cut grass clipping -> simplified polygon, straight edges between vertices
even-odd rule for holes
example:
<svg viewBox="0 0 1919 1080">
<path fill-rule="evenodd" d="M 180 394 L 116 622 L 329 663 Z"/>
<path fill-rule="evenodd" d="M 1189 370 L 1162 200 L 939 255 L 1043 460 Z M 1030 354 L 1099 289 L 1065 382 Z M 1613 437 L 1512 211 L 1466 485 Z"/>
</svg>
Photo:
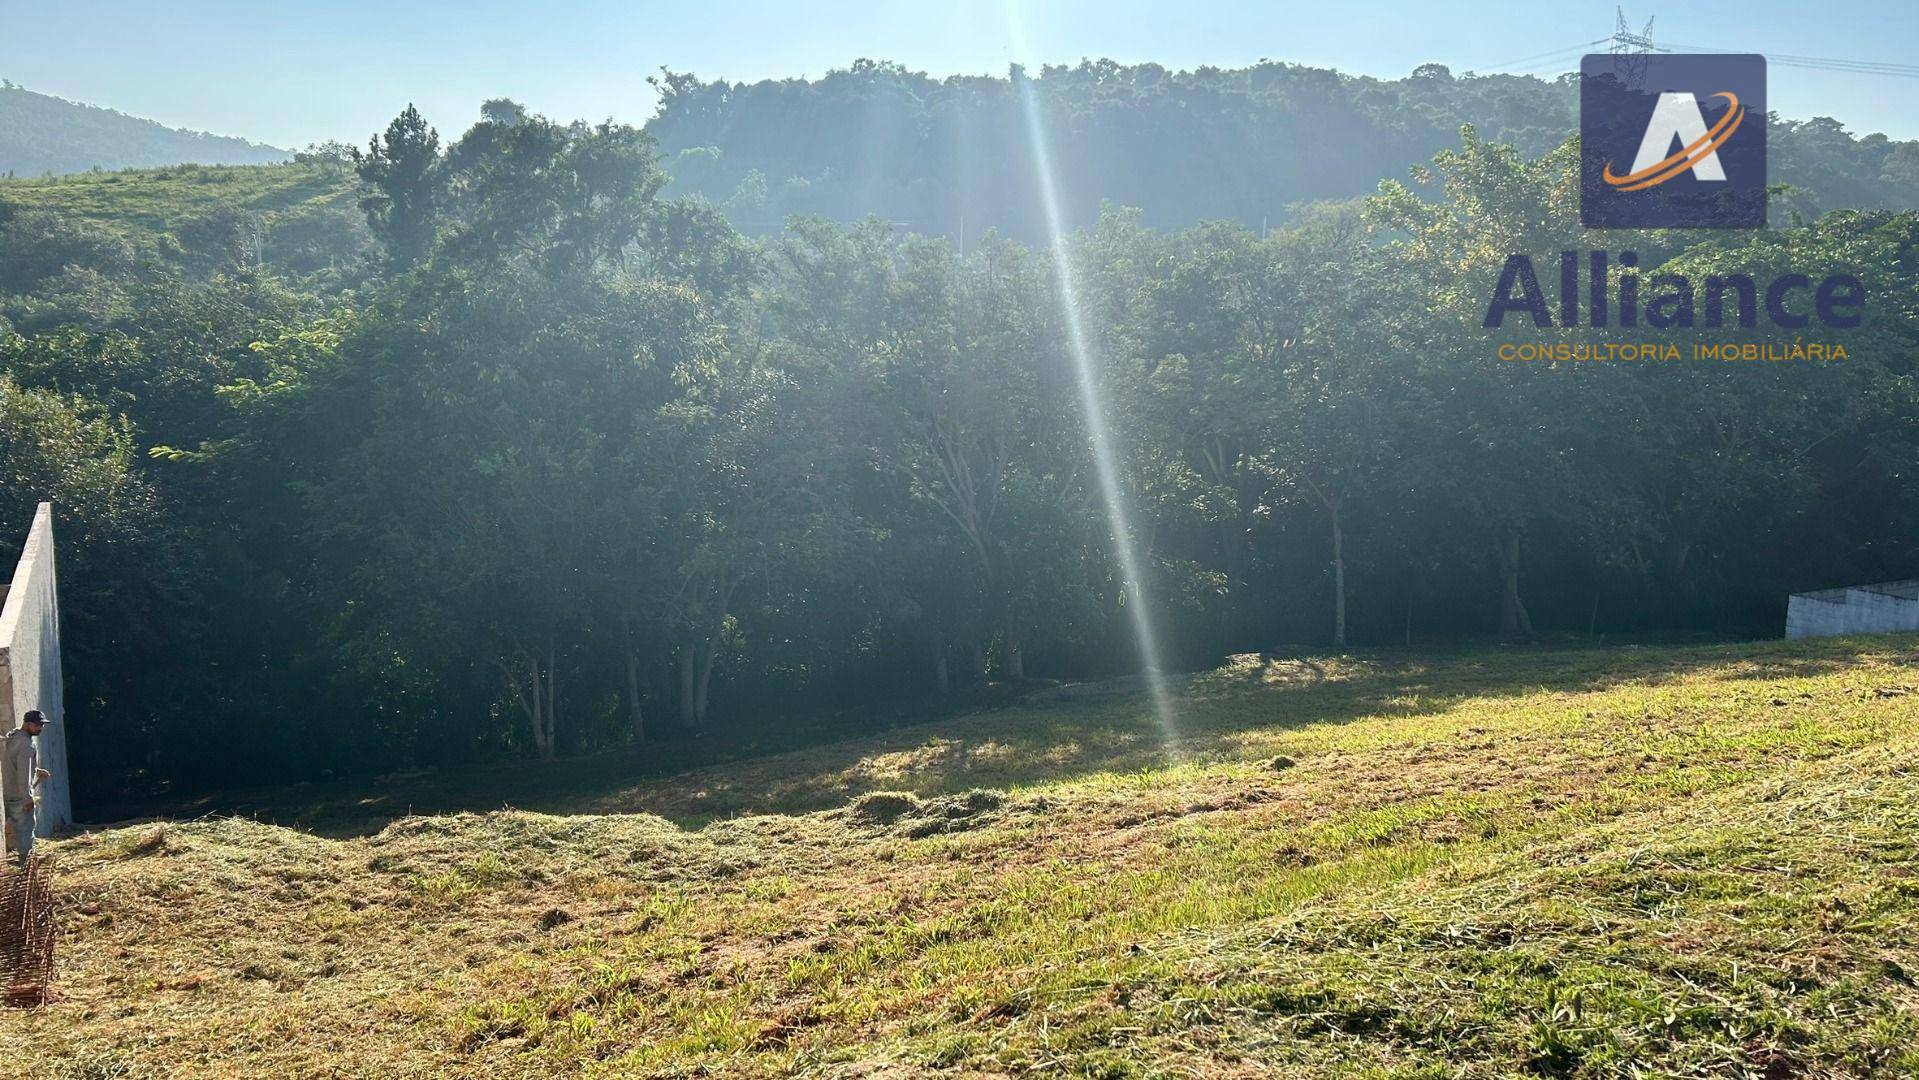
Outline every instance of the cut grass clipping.
<svg viewBox="0 0 1919 1080">
<path fill-rule="evenodd" d="M 50 844 L 63 901 L 57 1002 L 0 1023 L 0 1057 L 13 1075 L 493 1077 L 1057 1072 L 1084 1076 L 1919 1075 L 1919 641 L 1868 641 L 1273 661 L 1249 656 L 1180 688 L 1177 745 L 1164 745 L 1146 700 L 1127 695 L 1010 709 L 637 785 L 582 787 L 562 763 L 522 810 L 404 818 L 335 839 L 236 818 L 106 829 Z"/>
</svg>

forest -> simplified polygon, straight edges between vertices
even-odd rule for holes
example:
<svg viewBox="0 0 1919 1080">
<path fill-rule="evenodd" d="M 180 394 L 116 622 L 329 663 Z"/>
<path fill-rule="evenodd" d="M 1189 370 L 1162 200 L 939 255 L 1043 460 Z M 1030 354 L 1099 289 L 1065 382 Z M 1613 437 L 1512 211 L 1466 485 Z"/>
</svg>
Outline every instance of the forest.
<svg viewBox="0 0 1919 1080">
<path fill-rule="evenodd" d="M 730 83 L 668 70 L 654 79 L 662 100 L 649 124 L 678 193 L 704 195 L 750 235 L 776 234 L 793 213 L 849 220 L 872 214 L 911 231 L 966 241 L 990 228 L 1031 243 L 1045 237 L 1023 105 L 1027 90 L 1044 103 L 1057 183 L 1071 226 L 1091 226 L 1105 201 L 1141 209 L 1144 223 L 1162 229 L 1227 219 L 1255 227 L 1289 221 L 1297 204 L 1357 197 L 1457 143 L 1462 123 L 1533 158 L 1547 153 L 1578 127 L 1577 77 L 1455 74 L 1443 64 L 1423 64 L 1403 79 L 1383 80 L 1281 62 L 1187 71 L 1099 60 L 1010 72 L 1008 78 L 958 76 L 937 80 L 892 63 L 861 61 L 821 78 Z M 1776 225 L 1839 208 L 1905 210 L 1919 204 L 1919 143 L 1850 133 L 1833 117 L 1792 120 L 1774 116 L 1769 123 L 1769 176 L 1784 187 L 1771 202 Z"/>
<path fill-rule="evenodd" d="M 1269 96 L 1308 92 L 1300 69 L 1172 75 L 1110 65 L 1048 70 L 1044 113 L 1071 176 L 1125 173 L 1155 182 L 1096 205 L 1068 178 L 1069 235 L 1049 243 L 1032 192 L 1032 154 L 986 154 L 996 179 L 923 215 L 885 202 L 926 192 L 894 167 L 954 176 L 929 137 L 820 166 L 840 179 L 801 199 L 733 174 L 740 152 L 702 140 L 720 126 L 775 155 L 775 141 L 718 115 L 782 109 L 789 132 L 848 132 L 826 104 L 881 118 L 924 110 L 1013 141 L 1007 80 L 950 81 L 900 98 L 876 90 L 925 78 L 872 64 L 819 81 L 739 88 L 670 77 L 652 125 L 552 121 L 500 98 L 463 134 L 443 136 L 410 105 L 364 146 L 319 148 L 287 166 L 163 170 L 0 186 L 0 550 L 9 561 L 39 498 L 57 504 L 76 800 L 526 756 L 546 758 L 690 737 L 719 721 L 774 730 L 808 710 L 1130 673 L 1140 664 L 1132 604 L 1144 604 L 1167 667 L 1196 669 L 1230 653 L 1692 631 L 1776 636 L 1789 590 L 1914 575 L 1918 560 L 1919 232 L 1913 146 L 1782 120 L 1778 227 L 1756 232 L 1582 233 L 1568 97 L 1550 85 L 1482 132 L 1435 105 L 1417 110 L 1323 89 L 1401 130 L 1269 131 L 1245 143 L 1257 201 L 1189 183 L 1180 96 L 1219 96 L 1228 77 Z M 1481 325 L 1507 257 L 1600 247 L 1637 252 L 1640 275 L 1851 275 L 1871 289 L 1859 326 L 1802 331 L 1846 352 L 1843 362 L 1516 363 L 1497 360 L 1500 344 L 1596 339 L 1578 328 Z M 1125 581 L 1096 470 L 1078 363 L 1084 357 L 1115 452 L 1139 580 Z M 1613 328 L 1598 340 L 1790 344 L 1777 330 Z M 1338 149 L 1343 176 L 1323 181 L 1257 159 L 1301 142 Z M 1421 69 L 1430 102 L 1496 90 Z M 235 194 L 272 188 L 278 207 L 264 211 Z"/>
</svg>

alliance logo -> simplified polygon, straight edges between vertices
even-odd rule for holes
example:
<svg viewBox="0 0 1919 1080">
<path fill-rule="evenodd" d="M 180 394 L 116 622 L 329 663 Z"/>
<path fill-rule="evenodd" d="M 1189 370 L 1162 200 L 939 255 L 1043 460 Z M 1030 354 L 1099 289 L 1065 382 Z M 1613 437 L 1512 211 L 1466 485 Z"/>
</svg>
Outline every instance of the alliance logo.
<svg viewBox="0 0 1919 1080">
<path fill-rule="evenodd" d="M 1726 182 L 1726 174 L 1717 156 L 1717 148 L 1736 133 L 1745 113 L 1736 95 L 1723 91 L 1712 96 L 1726 99 L 1729 107 L 1716 125 L 1708 132 L 1695 95 L 1688 92 L 1661 92 L 1631 170 L 1625 176 L 1614 175 L 1610 161 L 1601 173 L 1603 181 L 1628 193 L 1659 185 L 1690 169 L 1700 181 Z M 1658 156 L 1677 139 L 1685 142 L 1681 149 L 1662 158 Z"/>
<path fill-rule="evenodd" d="M 1765 59 L 1757 54 L 1639 55 L 1626 62 L 1614 54 L 1588 54 L 1581 65 L 1581 219 L 1586 228 L 1763 228 L 1766 214 L 1765 135 Z"/>
</svg>

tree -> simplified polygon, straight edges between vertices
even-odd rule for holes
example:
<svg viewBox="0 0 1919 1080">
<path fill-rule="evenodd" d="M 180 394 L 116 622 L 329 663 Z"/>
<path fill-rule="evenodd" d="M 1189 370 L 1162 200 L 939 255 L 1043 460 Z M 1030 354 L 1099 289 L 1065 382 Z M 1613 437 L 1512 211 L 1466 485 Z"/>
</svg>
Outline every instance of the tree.
<svg viewBox="0 0 1919 1080">
<path fill-rule="evenodd" d="M 1444 198 L 1429 204 L 1401 183 L 1387 182 L 1366 207 L 1370 222 L 1402 236 L 1388 249 L 1399 294 L 1381 307 L 1402 313 L 1393 337 L 1418 359 L 1414 374 L 1433 410 L 1419 418 L 1417 461 L 1426 467 L 1415 483 L 1421 495 L 1461 509 L 1461 531 L 1448 538 L 1488 554 L 1499 585 L 1499 630 L 1503 636 L 1530 636 L 1535 628 L 1521 589 L 1523 540 L 1583 515 L 1580 506 L 1593 498 L 1592 478 L 1579 473 L 1572 458 L 1567 419 L 1578 415 L 1580 377 L 1564 378 L 1551 367 L 1497 362 L 1498 343 L 1580 333 L 1578 328 L 1540 328 L 1509 317 L 1495 335 L 1482 325 L 1497 278 L 1511 253 L 1551 253 L 1585 247 L 1577 215 L 1577 146 L 1571 141 L 1537 161 L 1527 161 L 1511 147 L 1488 144 L 1467 127 L 1460 152 L 1443 152 L 1433 160 Z M 1639 246 L 1654 257 L 1669 244 L 1655 234 Z M 1635 237 L 1614 235 L 1609 242 L 1622 247 L 1635 244 Z"/>
<path fill-rule="evenodd" d="M 158 493 L 140 471 L 132 422 L 85 398 L 51 390 L 22 388 L 10 375 L 0 374 L 0 564 L 12 569 L 40 501 L 54 504 L 56 542 L 60 545 L 63 636 L 76 761 L 88 761 L 88 775 L 81 788 L 95 790 L 112 769 L 151 763 L 154 716 L 112 707 L 128 700 L 148 700 L 159 710 L 171 704 L 170 688 L 146 665 L 126 661 L 148 655 L 166 626 L 190 637 L 192 628 L 176 621 L 178 590 L 191 582 L 191 563 L 165 530 Z M 199 685 L 189 674 L 174 684 Z"/>
<path fill-rule="evenodd" d="M 411 103 L 362 152 L 356 149 L 352 156 L 360 181 L 372 189 L 360 202 L 370 225 L 386 246 L 390 264 L 401 271 L 410 268 L 428 253 L 437 237 L 442 180 L 438 167 L 440 160 L 440 138 Z"/>
</svg>

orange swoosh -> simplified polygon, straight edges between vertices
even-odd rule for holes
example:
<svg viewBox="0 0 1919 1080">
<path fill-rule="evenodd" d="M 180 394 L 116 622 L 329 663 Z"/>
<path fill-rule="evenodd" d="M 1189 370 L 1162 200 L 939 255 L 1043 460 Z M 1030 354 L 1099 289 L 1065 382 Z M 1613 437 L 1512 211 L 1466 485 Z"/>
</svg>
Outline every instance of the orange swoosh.
<svg viewBox="0 0 1919 1080">
<path fill-rule="evenodd" d="M 1642 190 L 1665 182 L 1675 177 L 1714 152 L 1730 138 L 1743 120 L 1744 111 L 1735 95 L 1729 92 L 1720 92 L 1711 96 L 1727 99 L 1730 104 L 1728 111 L 1714 127 L 1697 140 L 1659 162 L 1624 176 L 1614 175 L 1609 161 L 1602 171 L 1602 179 L 1624 192 Z"/>
<path fill-rule="evenodd" d="M 1711 154 L 1731 136 L 1743 119 L 1744 109 L 1728 114 L 1732 122 L 1726 130 L 1702 149 L 1697 150 L 1683 160 L 1672 165 L 1666 172 L 1646 180 L 1620 188 L 1621 192 L 1642 190 L 1665 182 L 1688 170 L 1698 161 Z"/>
</svg>

